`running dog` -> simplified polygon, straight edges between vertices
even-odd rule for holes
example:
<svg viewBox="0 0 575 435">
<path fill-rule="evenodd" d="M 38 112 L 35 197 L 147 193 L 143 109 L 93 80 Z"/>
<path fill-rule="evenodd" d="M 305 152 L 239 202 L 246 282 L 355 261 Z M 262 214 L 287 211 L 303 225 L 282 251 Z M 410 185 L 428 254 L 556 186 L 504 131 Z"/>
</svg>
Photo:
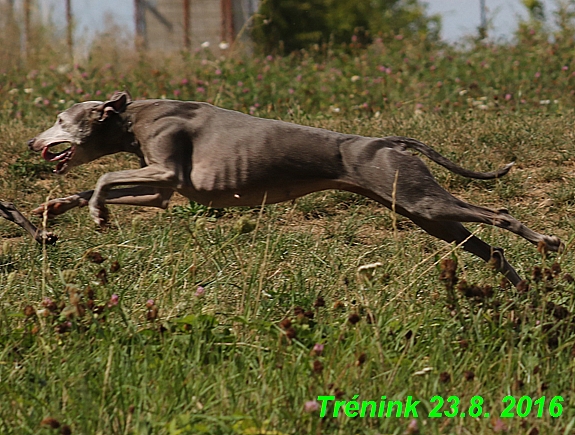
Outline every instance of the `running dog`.
<svg viewBox="0 0 575 435">
<path fill-rule="evenodd" d="M 55 172 L 62 175 L 74 167 L 114 153 L 129 152 L 139 157 L 142 168 L 108 173 L 101 176 L 94 189 L 49 201 L 33 211 L 39 214 L 58 215 L 74 207 L 88 205 L 91 216 L 98 225 L 105 225 L 108 218 L 107 204 L 125 204 L 166 208 L 174 191 L 192 200 L 211 207 L 254 206 L 292 200 L 307 194 L 328 189 L 339 189 L 364 195 L 408 218 L 428 233 L 449 243 L 455 242 L 485 261 L 494 260 L 495 268 L 516 286 L 522 279 L 505 258 L 502 249 L 493 247 L 473 235 L 463 226 L 462 222 L 485 223 L 506 229 L 549 251 L 559 251 L 563 243 L 556 237 L 539 234 L 512 217 L 506 210 L 495 210 L 467 203 L 453 196 L 439 185 L 423 162 L 408 150 L 414 150 L 461 176 L 482 179 L 492 179 L 506 175 L 513 162 L 496 171 L 484 173 L 467 170 L 450 161 L 423 143 L 410 138 L 393 136 L 380 138 L 346 134 L 275 120 L 263 119 L 216 107 L 207 103 L 166 100 L 147 100 L 133 101 L 127 92 L 117 92 L 107 101 L 89 101 L 76 104 L 59 115 L 54 126 L 29 141 L 29 148 L 40 153 L 45 160 L 56 162 Z M 70 147 L 60 152 L 53 152 L 53 147 L 65 143 Z"/>
</svg>

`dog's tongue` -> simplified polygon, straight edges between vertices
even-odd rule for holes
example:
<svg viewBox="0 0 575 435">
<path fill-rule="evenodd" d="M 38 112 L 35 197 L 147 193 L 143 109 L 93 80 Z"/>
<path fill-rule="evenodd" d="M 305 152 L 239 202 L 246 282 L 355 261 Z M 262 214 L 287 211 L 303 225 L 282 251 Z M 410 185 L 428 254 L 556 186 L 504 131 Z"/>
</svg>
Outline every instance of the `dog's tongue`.
<svg viewBox="0 0 575 435">
<path fill-rule="evenodd" d="M 45 147 L 42 151 L 41 155 L 45 160 L 49 161 L 53 161 L 58 160 L 62 158 L 66 155 L 67 151 L 67 150 L 61 152 L 57 154 L 50 152 L 48 147 Z"/>
<path fill-rule="evenodd" d="M 41 153 L 42 158 L 43 158 L 48 161 L 52 161 L 57 155 L 49 151 L 48 147 L 44 147 Z"/>
</svg>

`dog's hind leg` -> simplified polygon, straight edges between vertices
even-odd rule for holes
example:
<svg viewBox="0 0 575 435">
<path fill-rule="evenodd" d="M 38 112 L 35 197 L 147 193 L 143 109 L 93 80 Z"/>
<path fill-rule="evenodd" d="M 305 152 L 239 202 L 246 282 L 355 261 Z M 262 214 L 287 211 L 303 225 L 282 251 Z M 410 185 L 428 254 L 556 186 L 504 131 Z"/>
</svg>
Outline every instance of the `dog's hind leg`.
<svg viewBox="0 0 575 435">
<path fill-rule="evenodd" d="M 467 203 L 457 198 L 440 186 L 423 162 L 419 158 L 394 149 L 374 149 L 370 154 L 365 146 L 364 161 L 361 165 L 355 163 L 352 179 L 360 188 L 351 190 L 365 195 L 389 207 L 394 203 L 397 212 L 413 220 L 436 222 L 472 222 L 490 224 L 510 231 L 524 238 L 534 244 L 544 243 L 548 251 L 559 251 L 563 245 L 557 237 L 540 234 L 532 230 L 513 217 L 505 210 L 495 210 Z"/>
<path fill-rule="evenodd" d="M 484 223 L 500 227 L 519 235 L 536 245 L 542 242 L 548 251 L 559 251 L 563 245 L 557 237 L 539 234 L 523 224 L 503 210 L 497 211 L 467 203 L 455 197 L 438 184 L 428 169 L 420 159 L 409 154 L 395 149 L 370 147 L 366 146 L 361 153 L 355 156 L 351 155 L 345 156 L 348 169 L 347 177 L 353 184 L 347 190 L 362 194 L 375 200 L 413 221 L 430 234 L 448 242 L 463 243 L 463 248 L 488 262 L 494 257 L 499 260 L 495 267 L 516 285 L 521 279 L 505 259 L 500 249 L 493 248 L 470 233 L 460 222 Z"/>
<path fill-rule="evenodd" d="M 534 231 L 512 216 L 505 210 L 495 210 L 467 203 L 452 196 L 453 200 L 449 201 L 448 206 L 438 208 L 433 214 L 433 220 L 444 221 L 474 222 L 488 224 L 502 228 L 514 233 L 524 238 L 535 245 L 543 244 L 546 251 L 561 251 L 564 245 L 558 237 L 541 234 Z M 447 195 L 451 196 L 447 191 Z"/>
<path fill-rule="evenodd" d="M 497 247 L 493 247 L 482 240 L 475 236 L 459 222 L 439 221 L 431 221 L 419 218 L 409 217 L 412 221 L 423 229 L 429 234 L 447 242 L 461 244 L 463 249 L 481 258 L 486 262 L 493 264 L 494 268 L 503 275 L 515 286 L 521 281 L 521 277 L 517 273 L 513 267 L 509 264 L 504 256 L 503 249 Z"/>
</svg>

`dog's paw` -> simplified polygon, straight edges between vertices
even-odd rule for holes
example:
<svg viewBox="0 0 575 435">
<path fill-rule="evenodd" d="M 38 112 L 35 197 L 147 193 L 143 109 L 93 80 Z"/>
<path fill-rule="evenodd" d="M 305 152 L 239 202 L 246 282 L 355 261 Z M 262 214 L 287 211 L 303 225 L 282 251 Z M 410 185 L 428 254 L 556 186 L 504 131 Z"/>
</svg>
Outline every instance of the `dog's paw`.
<svg viewBox="0 0 575 435">
<path fill-rule="evenodd" d="M 559 252 L 560 253 L 564 251 L 565 247 L 565 245 L 558 237 L 554 236 L 549 236 L 547 243 L 548 249 L 551 251 Z"/>
<path fill-rule="evenodd" d="M 49 219 L 56 216 L 60 215 L 71 209 L 82 205 L 79 197 L 75 196 L 69 196 L 71 197 L 53 199 L 47 202 L 34 209 L 31 213 L 36 215 L 43 216 L 46 211 Z"/>
<path fill-rule="evenodd" d="M 58 239 L 58 236 L 57 236 L 51 232 L 46 232 L 42 230 L 39 230 L 36 235 L 35 238 L 40 244 L 44 243 L 47 245 L 55 245 Z"/>
<path fill-rule="evenodd" d="M 62 204 L 56 204 L 44 203 L 30 212 L 33 214 L 42 217 L 46 214 L 49 219 L 51 219 L 58 215 L 63 214 L 66 210 L 63 209 Z"/>
<path fill-rule="evenodd" d="M 40 206 L 36 208 L 31 211 L 31 214 L 38 215 L 43 215 L 44 211 L 45 210 L 44 205 L 40 205 Z"/>
<path fill-rule="evenodd" d="M 561 253 L 565 249 L 565 245 L 558 237 L 554 236 L 544 236 L 544 238 L 539 241 L 537 248 L 540 253 L 544 254 L 547 252 L 557 252 Z"/>
<path fill-rule="evenodd" d="M 99 206 L 90 204 L 89 209 L 90 215 L 94 221 L 98 226 L 103 228 L 107 225 L 108 221 L 109 214 L 107 208 L 104 206 Z"/>
</svg>

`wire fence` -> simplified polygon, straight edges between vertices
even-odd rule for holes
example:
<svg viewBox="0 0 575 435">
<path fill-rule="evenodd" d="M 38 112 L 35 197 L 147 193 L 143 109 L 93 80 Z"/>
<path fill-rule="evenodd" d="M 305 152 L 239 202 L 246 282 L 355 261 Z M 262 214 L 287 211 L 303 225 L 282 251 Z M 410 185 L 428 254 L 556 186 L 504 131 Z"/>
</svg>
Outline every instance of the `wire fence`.
<svg viewBox="0 0 575 435">
<path fill-rule="evenodd" d="M 83 54 L 100 35 L 113 33 L 118 39 L 124 40 L 138 50 L 168 51 L 181 50 L 196 50 L 207 47 L 217 50 L 225 49 L 237 38 L 240 31 L 257 10 L 260 0 L 101 0 L 97 1 L 91 0 L 0 0 L 0 41 L 2 45 L 0 52 L 20 53 L 24 58 L 28 57 L 36 39 L 48 37 L 57 39 L 70 58 Z"/>
</svg>

